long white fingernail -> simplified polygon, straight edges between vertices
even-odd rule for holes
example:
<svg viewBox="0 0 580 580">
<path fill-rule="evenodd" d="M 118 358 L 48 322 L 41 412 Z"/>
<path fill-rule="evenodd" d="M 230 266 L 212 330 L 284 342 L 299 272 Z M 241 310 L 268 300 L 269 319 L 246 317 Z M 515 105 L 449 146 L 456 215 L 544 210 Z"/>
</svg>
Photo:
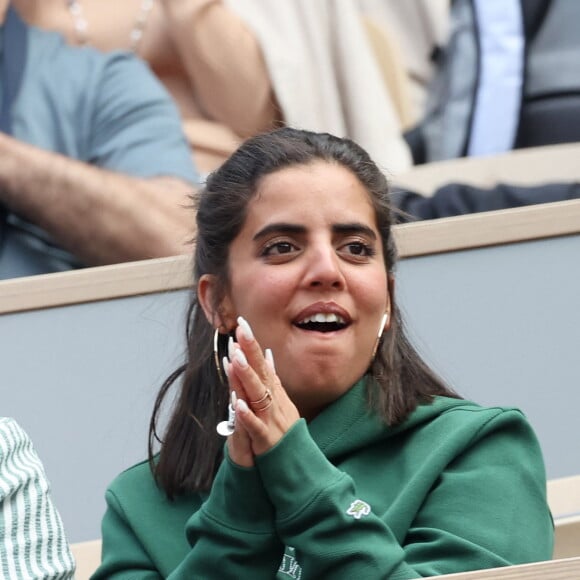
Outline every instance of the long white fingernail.
<svg viewBox="0 0 580 580">
<path fill-rule="evenodd" d="M 228 356 L 231 362 L 232 359 L 233 361 L 234 351 L 235 351 L 234 346 L 234 342 L 233 337 L 230 336 L 228 340 Z"/>
<path fill-rule="evenodd" d="M 275 371 L 275 366 L 274 361 L 273 354 L 271 349 L 267 348 L 266 350 L 265 348 L 265 359 L 270 366 L 273 371 Z"/>
<path fill-rule="evenodd" d="M 231 394 L 231 405 L 234 410 L 236 407 L 237 396 L 235 391 L 232 391 Z"/>
<path fill-rule="evenodd" d="M 254 339 L 254 335 L 252 330 L 248 322 L 241 316 L 237 317 L 237 321 L 242 331 L 243 336 L 248 340 L 252 340 Z"/>
<path fill-rule="evenodd" d="M 241 412 L 245 413 L 249 411 L 249 408 L 246 402 L 242 399 L 238 399 L 236 409 Z"/>
<path fill-rule="evenodd" d="M 237 349 L 234 354 L 234 358 L 238 361 L 241 366 L 245 368 L 248 367 L 248 363 L 247 359 L 245 355 L 241 349 Z"/>
<path fill-rule="evenodd" d="M 222 360 L 222 362 L 223 368 L 227 379 L 228 378 L 229 380 L 229 366 L 230 362 L 228 358 L 224 356 Z"/>
</svg>

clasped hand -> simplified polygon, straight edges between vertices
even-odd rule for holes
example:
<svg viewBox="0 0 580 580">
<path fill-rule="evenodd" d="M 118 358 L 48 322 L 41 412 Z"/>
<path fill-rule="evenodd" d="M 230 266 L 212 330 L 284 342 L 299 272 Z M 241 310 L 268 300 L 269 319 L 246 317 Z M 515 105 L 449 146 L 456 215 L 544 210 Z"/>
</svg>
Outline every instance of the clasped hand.
<svg viewBox="0 0 580 580">
<path fill-rule="evenodd" d="M 237 399 L 235 406 L 236 417 L 234 433 L 228 439 L 228 452 L 233 462 L 241 466 L 248 467 L 253 466 L 255 456 L 263 454 L 274 446 L 300 417 L 298 410 L 288 395 L 277 376 L 271 351 L 263 352 L 246 320 L 239 316 L 238 325 L 235 332 L 237 343 L 230 339 L 229 352 L 229 359 L 224 359 L 224 365 L 228 378 L 231 391 L 235 392 Z"/>
</svg>

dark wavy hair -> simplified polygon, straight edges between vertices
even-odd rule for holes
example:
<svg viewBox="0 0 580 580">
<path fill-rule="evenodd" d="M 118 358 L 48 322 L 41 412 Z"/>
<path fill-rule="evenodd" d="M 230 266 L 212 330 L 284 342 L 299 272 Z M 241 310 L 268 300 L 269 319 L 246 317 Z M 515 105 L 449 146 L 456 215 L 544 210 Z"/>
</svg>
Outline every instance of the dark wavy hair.
<svg viewBox="0 0 580 580">
<path fill-rule="evenodd" d="M 157 481 L 170 498 L 183 493 L 209 489 L 222 458 L 223 440 L 216 433 L 216 424 L 226 416 L 229 395 L 227 387 L 221 382 L 213 356 L 213 328 L 198 303 L 196 289 L 200 277 L 205 274 L 214 275 L 218 282 L 214 300 L 216 309 L 228 286 L 228 258 L 230 245 L 240 232 L 245 222 L 248 205 L 255 194 L 262 178 L 284 168 L 321 161 L 340 165 L 352 172 L 366 189 L 373 204 L 384 253 L 386 271 L 392 273 L 397 259 L 392 230 L 392 211 L 386 177 L 363 149 L 351 140 L 324 134 L 288 128 L 283 128 L 251 138 L 242 144 L 221 167 L 211 174 L 195 199 L 197 226 L 193 287 L 186 328 L 187 340 L 187 355 L 185 363 L 172 373 L 163 384 L 156 400 L 149 430 L 149 460 Z M 458 397 L 428 367 L 407 338 L 399 309 L 391 295 L 392 309 L 391 326 L 382 339 L 377 354 L 368 371 L 367 389 L 369 404 L 390 426 L 400 423 L 421 403 L 429 402 L 436 395 Z M 161 410 L 171 388 L 177 382 L 179 388 L 164 435 L 161 439 L 157 433 Z M 153 448 L 159 440 L 161 445 L 158 455 Z"/>
</svg>

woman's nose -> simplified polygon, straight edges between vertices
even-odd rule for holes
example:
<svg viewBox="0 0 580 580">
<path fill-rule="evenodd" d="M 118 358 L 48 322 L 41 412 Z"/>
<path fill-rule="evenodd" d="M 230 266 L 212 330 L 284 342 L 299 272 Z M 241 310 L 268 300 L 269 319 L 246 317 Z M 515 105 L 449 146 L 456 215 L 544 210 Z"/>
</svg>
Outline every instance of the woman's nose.
<svg viewBox="0 0 580 580">
<path fill-rule="evenodd" d="M 312 251 L 309 257 L 305 279 L 308 286 L 325 288 L 340 289 L 345 288 L 345 280 L 340 261 L 333 247 L 322 247 Z"/>
</svg>

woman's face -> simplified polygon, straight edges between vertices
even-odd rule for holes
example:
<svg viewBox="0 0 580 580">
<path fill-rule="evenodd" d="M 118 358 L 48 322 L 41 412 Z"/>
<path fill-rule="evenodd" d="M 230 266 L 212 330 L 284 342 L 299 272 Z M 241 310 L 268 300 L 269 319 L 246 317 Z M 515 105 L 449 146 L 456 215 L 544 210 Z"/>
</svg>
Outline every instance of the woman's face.
<svg viewBox="0 0 580 580">
<path fill-rule="evenodd" d="M 320 161 L 310 164 L 291 167 L 270 174 L 261 180 L 257 193 L 249 203 L 245 225 L 230 246 L 229 259 L 230 284 L 222 310 L 234 320 L 239 314 L 248 320 L 262 348 L 271 348 L 280 380 L 304 417 L 311 417 L 348 390 L 368 368 L 384 314 L 390 310 L 387 275 L 380 236 L 376 225 L 375 212 L 367 192 L 352 172 L 339 165 Z"/>
</svg>

